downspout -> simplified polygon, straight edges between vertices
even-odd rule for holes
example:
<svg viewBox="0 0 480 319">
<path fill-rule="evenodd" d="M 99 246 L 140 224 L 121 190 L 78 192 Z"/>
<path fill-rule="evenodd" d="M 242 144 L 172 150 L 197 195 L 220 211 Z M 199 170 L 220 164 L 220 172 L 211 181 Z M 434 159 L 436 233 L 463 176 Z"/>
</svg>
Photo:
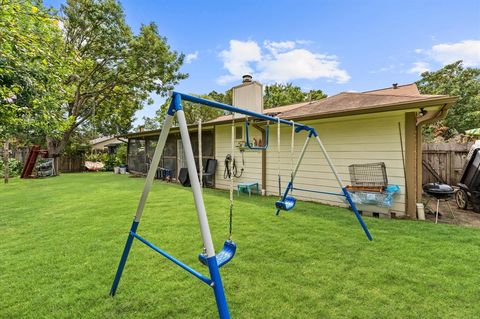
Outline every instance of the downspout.
<svg viewBox="0 0 480 319">
<path fill-rule="evenodd" d="M 261 178 L 262 190 L 262 195 L 265 194 L 266 194 L 266 151 L 268 150 L 262 150 L 262 174 Z M 256 124 L 251 125 L 262 133 L 262 141 L 266 141 L 266 130 Z"/>
</svg>

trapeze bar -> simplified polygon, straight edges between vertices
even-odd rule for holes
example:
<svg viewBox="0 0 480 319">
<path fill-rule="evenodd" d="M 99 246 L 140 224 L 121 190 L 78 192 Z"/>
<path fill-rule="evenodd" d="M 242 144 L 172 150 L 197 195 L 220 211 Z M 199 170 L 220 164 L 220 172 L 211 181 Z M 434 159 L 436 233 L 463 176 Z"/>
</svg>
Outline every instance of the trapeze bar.
<svg viewBox="0 0 480 319">
<path fill-rule="evenodd" d="M 293 187 L 293 190 L 309 192 L 314 193 L 324 194 L 329 195 L 340 196 L 344 197 L 347 195 L 340 193 L 336 193 L 320 191 L 305 189 Z"/>
<path fill-rule="evenodd" d="M 191 101 L 189 102 L 197 103 L 216 108 L 232 112 L 238 113 L 257 118 L 269 121 L 278 122 L 278 118 L 255 112 L 239 108 L 229 105 L 213 101 L 200 98 L 177 92 L 173 92 L 173 95 L 179 95 L 182 100 Z M 280 118 L 280 123 L 291 126 L 294 125 L 297 133 L 303 130 L 311 132 L 315 132 L 313 134 L 315 137 L 317 134 L 314 128 L 309 126 L 286 120 Z"/>
<path fill-rule="evenodd" d="M 154 245 L 139 235 L 134 232 L 131 231 L 130 234 L 146 245 L 166 258 L 190 273 L 204 282 L 209 285 L 213 284 L 212 283 L 212 280 L 208 278 L 192 268 L 180 261 L 164 251 Z"/>
</svg>

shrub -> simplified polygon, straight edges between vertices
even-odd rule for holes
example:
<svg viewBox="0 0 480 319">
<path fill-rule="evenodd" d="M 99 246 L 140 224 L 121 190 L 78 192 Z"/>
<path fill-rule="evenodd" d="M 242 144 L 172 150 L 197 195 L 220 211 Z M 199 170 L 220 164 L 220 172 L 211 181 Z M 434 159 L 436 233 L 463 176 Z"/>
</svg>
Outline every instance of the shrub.
<svg viewBox="0 0 480 319">
<path fill-rule="evenodd" d="M 116 155 L 116 161 L 117 161 L 116 165 L 126 164 L 127 150 L 127 146 L 126 144 L 122 144 L 117 148 Z"/>
<path fill-rule="evenodd" d="M 101 153 L 93 153 L 93 152 L 91 153 L 86 155 L 85 160 L 87 161 L 98 162 L 102 162 L 102 158 L 103 154 Z"/>
<path fill-rule="evenodd" d="M 20 175 L 23 165 L 21 162 L 14 158 L 9 158 L 8 164 L 9 170 L 9 177 L 14 177 Z M 4 178 L 4 167 L 3 158 L 0 158 L 0 177 Z"/>
<path fill-rule="evenodd" d="M 104 169 L 106 171 L 113 171 L 114 166 L 118 166 L 116 156 L 116 154 L 106 154 L 105 152 L 104 156 L 105 155 L 104 159 L 101 161 L 105 164 Z"/>
</svg>

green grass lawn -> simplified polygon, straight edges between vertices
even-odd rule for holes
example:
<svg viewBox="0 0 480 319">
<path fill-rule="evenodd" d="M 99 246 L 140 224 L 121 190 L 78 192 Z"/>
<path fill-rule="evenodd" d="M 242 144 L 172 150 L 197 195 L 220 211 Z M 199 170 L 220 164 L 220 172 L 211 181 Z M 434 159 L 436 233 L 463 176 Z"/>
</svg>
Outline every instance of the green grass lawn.
<svg viewBox="0 0 480 319">
<path fill-rule="evenodd" d="M 397 220 L 365 219 L 374 237 L 374 242 L 368 242 L 353 214 L 347 210 L 310 203 L 298 203 L 296 209 L 279 217 L 274 216 L 274 198 L 242 196 L 235 201 L 234 238 L 238 245 L 237 256 L 221 270 L 232 317 L 237 318 L 476 318 L 480 317 L 480 230 L 455 226 Z M 115 299 L 108 294 L 145 179 L 109 174 L 86 174 L 65 174 L 56 178 L 32 180 L 13 179 L 9 185 L 0 185 L 0 318 L 216 318 L 216 308 L 211 288 L 135 240 Z M 155 182 L 138 230 L 139 234 L 201 272 L 209 273 L 196 259 L 202 245 L 190 189 L 175 185 Z M 204 194 L 210 224 L 216 248 L 220 249 L 228 231 L 228 192 L 207 189 Z"/>
</svg>

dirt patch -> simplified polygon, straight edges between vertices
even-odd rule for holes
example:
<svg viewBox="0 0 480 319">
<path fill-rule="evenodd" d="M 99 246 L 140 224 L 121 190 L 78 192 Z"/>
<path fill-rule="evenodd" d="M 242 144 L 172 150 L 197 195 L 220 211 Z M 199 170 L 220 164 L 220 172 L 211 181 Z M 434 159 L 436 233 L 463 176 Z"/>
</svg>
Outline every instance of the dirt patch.
<svg viewBox="0 0 480 319">
<path fill-rule="evenodd" d="M 453 224 L 464 226 L 480 228 L 480 214 L 476 213 L 469 209 L 467 210 L 459 209 L 456 204 L 454 199 L 450 199 L 448 203 L 449 203 L 453 213 L 453 216 L 446 202 L 441 201 L 439 207 L 439 216 L 438 223 Z M 428 221 L 435 221 L 436 200 L 431 199 L 426 208 L 425 206 L 425 216 Z M 428 200 L 428 197 L 424 196 L 423 201 L 425 204 Z"/>
</svg>

